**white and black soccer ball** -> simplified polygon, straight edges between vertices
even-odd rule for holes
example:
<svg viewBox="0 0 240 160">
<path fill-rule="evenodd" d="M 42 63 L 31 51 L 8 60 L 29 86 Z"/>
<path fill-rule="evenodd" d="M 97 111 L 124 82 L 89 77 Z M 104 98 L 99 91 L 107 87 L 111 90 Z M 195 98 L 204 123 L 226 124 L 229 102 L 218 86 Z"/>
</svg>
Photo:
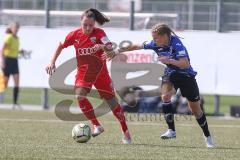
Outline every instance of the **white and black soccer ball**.
<svg viewBox="0 0 240 160">
<path fill-rule="evenodd" d="M 72 132 L 72 136 L 75 141 L 79 143 L 85 143 L 90 140 L 91 136 L 91 127 L 90 129 L 89 125 L 81 123 L 79 124 L 77 124 L 73 127 Z"/>
</svg>

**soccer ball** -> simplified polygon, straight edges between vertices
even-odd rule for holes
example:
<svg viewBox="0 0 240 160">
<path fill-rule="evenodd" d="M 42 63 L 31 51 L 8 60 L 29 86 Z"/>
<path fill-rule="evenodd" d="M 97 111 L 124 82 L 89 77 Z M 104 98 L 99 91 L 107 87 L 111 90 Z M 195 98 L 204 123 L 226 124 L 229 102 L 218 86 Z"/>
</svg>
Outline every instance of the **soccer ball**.
<svg viewBox="0 0 240 160">
<path fill-rule="evenodd" d="M 79 124 L 77 124 L 73 127 L 72 132 L 72 136 L 75 141 L 79 143 L 85 143 L 90 140 L 91 136 L 91 127 L 90 129 L 89 125 L 81 123 Z"/>
</svg>

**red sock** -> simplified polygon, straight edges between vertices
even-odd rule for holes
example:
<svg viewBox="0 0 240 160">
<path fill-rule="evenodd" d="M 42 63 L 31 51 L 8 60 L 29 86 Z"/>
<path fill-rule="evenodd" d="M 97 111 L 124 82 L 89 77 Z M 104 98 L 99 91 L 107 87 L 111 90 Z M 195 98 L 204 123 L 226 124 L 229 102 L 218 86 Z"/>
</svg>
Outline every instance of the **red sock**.
<svg viewBox="0 0 240 160">
<path fill-rule="evenodd" d="M 93 125 L 100 125 L 100 124 L 96 118 L 96 116 L 95 116 L 93 108 L 91 104 L 88 100 L 87 98 L 82 99 L 84 100 L 78 101 L 79 105 L 79 106 L 86 117 L 90 120 Z"/>
<path fill-rule="evenodd" d="M 124 133 L 129 130 L 128 129 L 126 122 L 125 116 L 123 111 L 119 104 L 117 106 L 112 109 L 112 111 L 114 115 L 119 121 L 121 125 L 122 130 Z"/>
</svg>

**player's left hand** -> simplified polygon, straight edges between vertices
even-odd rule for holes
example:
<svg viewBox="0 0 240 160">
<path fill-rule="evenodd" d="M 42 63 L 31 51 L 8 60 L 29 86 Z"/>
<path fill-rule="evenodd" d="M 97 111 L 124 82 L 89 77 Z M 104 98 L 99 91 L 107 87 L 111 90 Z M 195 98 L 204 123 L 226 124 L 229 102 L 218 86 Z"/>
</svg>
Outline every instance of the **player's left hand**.
<svg viewBox="0 0 240 160">
<path fill-rule="evenodd" d="M 158 60 L 163 63 L 166 64 L 170 64 L 171 63 L 171 59 L 167 56 L 161 56 L 157 58 L 159 59 Z"/>
<path fill-rule="evenodd" d="M 103 61 L 104 60 L 108 60 L 109 61 L 113 59 L 116 55 L 115 51 L 113 50 L 112 45 L 105 45 L 104 49 L 103 47 L 104 54 L 102 56 Z"/>
<path fill-rule="evenodd" d="M 104 52 L 101 57 L 103 60 L 108 60 L 109 61 L 113 59 L 116 55 L 115 51 L 113 50 L 111 51 L 104 51 Z"/>
</svg>

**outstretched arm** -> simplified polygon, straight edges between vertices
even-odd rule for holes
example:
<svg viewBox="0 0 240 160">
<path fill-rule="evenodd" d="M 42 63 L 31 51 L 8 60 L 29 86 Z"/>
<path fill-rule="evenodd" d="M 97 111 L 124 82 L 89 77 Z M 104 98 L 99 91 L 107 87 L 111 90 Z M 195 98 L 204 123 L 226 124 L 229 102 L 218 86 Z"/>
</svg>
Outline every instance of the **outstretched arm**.
<svg viewBox="0 0 240 160">
<path fill-rule="evenodd" d="M 143 46 L 138 44 L 132 44 L 134 45 L 130 45 L 126 47 L 124 47 L 114 50 L 111 48 L 110 49 L 106 47 L 106 48 L 103 49 L 105 54 L 104 53 L 103 58 L 108 59 L 113 59 L 117 54 L 128 51 L 138 50 L 143 49 Z"/>
<path fill-rule="evenodd" d="M 55 67 L 56 69 L 55 64 L 55 63 L 60 54 L 61 54 L 62 50 L 62 46 L 61 42 L 60 42 L 54 54 L 53 55 L 53 56 L 50 61 L 46 68 L 46 70 L 47 74 L 52 75 L 55 71 Z"/>
<path fill-rule="evenodd" d="M 141 44 L 134 44 L 132 45 L 128 45 L 130 46 L 120 48 L 118 49 L 118 53 L 129 51 L 138 50 L 143 49 L 143 45 Z"/>
</svg>

